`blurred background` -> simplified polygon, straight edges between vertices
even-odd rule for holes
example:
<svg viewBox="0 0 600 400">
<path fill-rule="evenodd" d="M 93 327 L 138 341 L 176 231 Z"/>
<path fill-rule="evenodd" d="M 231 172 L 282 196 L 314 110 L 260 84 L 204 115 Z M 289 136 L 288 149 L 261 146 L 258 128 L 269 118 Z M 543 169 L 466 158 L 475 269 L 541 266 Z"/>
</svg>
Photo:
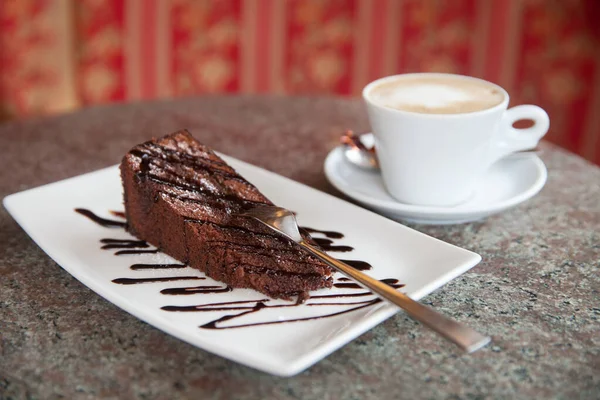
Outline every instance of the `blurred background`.
<svg viewBox="0 0 600 400">
<path fill-rule="evenodd" d="M 436 71 L 473 75 L 498 83 L 510 91 L 512 105 L 531 103 L 540 105 L 550 113 L 551 126 L 547 139 L 600 165 L 600 0 L 0 0 L 0 121 L 67 112 L 83 107 L 97 104 L 220 93 L 358 96 L 366 83 L 379 77 L 402 72 Z"/>
</svg>

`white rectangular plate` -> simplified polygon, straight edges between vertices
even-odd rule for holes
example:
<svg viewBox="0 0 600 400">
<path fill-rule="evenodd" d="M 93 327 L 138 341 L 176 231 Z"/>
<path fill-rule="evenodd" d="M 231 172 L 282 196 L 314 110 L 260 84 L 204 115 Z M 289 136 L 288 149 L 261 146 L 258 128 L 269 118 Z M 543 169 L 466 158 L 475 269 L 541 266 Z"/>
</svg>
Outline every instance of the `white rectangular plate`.
<svg viewBox="0 0 600 400">
<path fill-rule="evenodd" d="M 103 227 L 73 210 L 85 207 L 101 217 L 120 220 L 108 210 L 123 210 L 119 169 L 115 166 L 8 196 L 3 204 L 19 224 L 46 253 L 68 272 L 104 298 L 146 322 L 197 347 L 260 370 L 284 377 L 297 374 L 397 312 L 395 307 L 376 301 L 375 297 L 358 288 L 335 288 L 311 293 L 311 298 L 303 305 L 296 306 L 293 302 L 268 299 L 262 294 L 246 289 L 212 293 L 212 288 L 197 289 L 206 292 L 183 295 L 163 294 L 163 289 L 191 287 L 225 287 L 222 283 L 206 278 L 204 274 L 188 267 L 173 269 L 131 269 L 132 264 L 169 264 L 178 262 L 161 253 L 115 255 L 120 249 L 101 249 L 101 239 L 112 238 L 126 241 L 135 239 L 119 227 Z M 322 230 L 342 232 L 345 237 L 333 240 L 335 246 L 352 246 L 354 250 L 344 253 L 330 253 L 339 258 L 366 261 L 374 267 L 366 273 L 380 279 L 396 279 L 405 286 L 401 289 L 415 299 L 420 299 L 477 264 L 481 259 L 479 255 L 432 238 L 349 203 L 273 173 L 229 157 L 224 157 L 238 172 L 255 185 L 276 204 L 297 212 L 300 225 Z M 196 312 L 165 311 L 164 306 L 187 306 L 202 305 Z M 241 316 L 216 323 L 217 330 L 202 327 L 224 316 L 237 314 Z M 138 284 L 119 284 L 112 281 L 119 278 L 147 279 Z M 179 280 L 151 282 L 148 278 L 175 277 Z M 340 283 L 341 275 L 335 274 L 335 281 Z M 323 234 L 316 233 L 314 237 L 326 238 Z"/>
</svg>

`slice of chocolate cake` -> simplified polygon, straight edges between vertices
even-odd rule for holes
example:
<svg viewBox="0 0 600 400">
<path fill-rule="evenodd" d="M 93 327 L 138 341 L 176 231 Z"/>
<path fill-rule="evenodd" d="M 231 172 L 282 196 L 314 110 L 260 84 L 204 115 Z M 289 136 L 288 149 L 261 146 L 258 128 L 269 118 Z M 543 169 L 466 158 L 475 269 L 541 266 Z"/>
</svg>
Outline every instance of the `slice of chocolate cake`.
<svg viewBox="0 0 600 400">
<path fill-rule="evenodd" d="M 237 288 L 252 288 L 271 297 L 288 299 L 296 295 L 304 297 L 308 291 L 332 286 L 331 269 L 287 238 L 278 235 L 251 218 L 237 216 L 245 210 L 260 204 L 272 204 L 257 188 L 247 181 L 206 146 L 199 143 L 186 131 L 181 131 L 136 146 L 123 157 L 121 168 L 128 231 L 139 238 L 151 243 L 170 256 L 204 272 L 212 278 Z"/>
</svg>

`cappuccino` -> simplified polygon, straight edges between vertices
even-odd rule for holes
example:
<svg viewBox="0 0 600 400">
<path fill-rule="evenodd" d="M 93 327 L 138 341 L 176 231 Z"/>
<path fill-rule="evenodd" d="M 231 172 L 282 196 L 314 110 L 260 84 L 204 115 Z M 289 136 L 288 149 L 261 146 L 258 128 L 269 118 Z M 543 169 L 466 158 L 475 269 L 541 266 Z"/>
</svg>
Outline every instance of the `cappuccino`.
<svg viewBox="0 0 600 400">
<path fill-rule="evenodd" d="M 432 76 L 407 76 L 381 82 L 369 91 L 368 96 L 375 104 L 399 110 L 419 113 L 434 114 L 457 114 L 475 112 L 491 108 L 503 102 L 505 94 L 492 84 L 474 79 L 466 79 L 459 77 L 430 75 Z"/>
</svg>

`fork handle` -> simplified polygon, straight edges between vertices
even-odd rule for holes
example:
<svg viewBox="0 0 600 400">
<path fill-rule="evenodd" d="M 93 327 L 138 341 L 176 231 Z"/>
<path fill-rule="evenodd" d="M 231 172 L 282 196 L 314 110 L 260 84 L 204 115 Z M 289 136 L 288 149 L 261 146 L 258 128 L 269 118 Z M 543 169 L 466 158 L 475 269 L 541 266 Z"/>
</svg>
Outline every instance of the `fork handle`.
<svg viewBox="0 0 600 400">
<path fill-rule="evenodd" d="M 409 315 L 435 331 L 464 350 L 469 353 L 473 352 L 487 345 L 490 341 L 490 337 L 485 336 L 470 328 L 439 313 L 431 308 L 411 299 L 410 297 L 379 281 L 330 256 L 324 252 L 304 241 L 298 243 L 304 248 L 327 264 L 343 274 L 351 278 L 380 297 L 396 305 L 404 310 Z"/>
</svg>

